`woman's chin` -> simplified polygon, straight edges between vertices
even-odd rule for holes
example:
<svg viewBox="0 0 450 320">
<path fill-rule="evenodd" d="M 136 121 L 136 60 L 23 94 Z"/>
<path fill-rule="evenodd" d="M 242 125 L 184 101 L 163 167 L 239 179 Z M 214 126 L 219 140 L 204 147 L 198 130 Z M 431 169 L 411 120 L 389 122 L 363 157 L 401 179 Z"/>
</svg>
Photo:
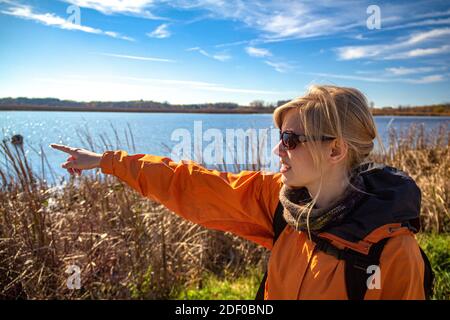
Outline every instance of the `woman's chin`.
<svg viewBox="0 0 450 320">
<path fill-rule="evenodd" d="M 285 173 L 282 173 L 281 176 L 281 180 L 283 184 L 288 185 L 289 185 L 289 181 L 291 180 L 289 177 L 289 173 L 288 175 L 286 171 Z"/>
<path fill-rule="evenodd" d="M 300 188 L 305 185 L 304 184 L 294 180 L 289 174 L 283 173 L 281 176 L 281 182 L 288 187 L 293 188 Z"/>
</svg>

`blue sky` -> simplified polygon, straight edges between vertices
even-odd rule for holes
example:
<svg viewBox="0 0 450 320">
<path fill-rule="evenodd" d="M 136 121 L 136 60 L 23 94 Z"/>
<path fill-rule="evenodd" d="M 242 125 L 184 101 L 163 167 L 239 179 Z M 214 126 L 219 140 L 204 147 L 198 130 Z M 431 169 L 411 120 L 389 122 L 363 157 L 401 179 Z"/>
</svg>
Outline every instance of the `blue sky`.
<svg viewBox="0 0 450 320">
<path fill-rule="evenodd" d="M 293 98 L 302 94 L 309 85 L 315 83 L 329 83 L 360 88 L 376 106 L 417 105 L 450 102 L 450 3 L 446 1 L 308 1 L 174 0 L 170 1 L 146 0 L 108 0 L 20 1 L 0 0 L 0 97 L 52 97 L 85 101 L 98 100 L 151 100 L 175 103 L 232 102 L 246 104 L 256 99 L 270 102 Z M 380 26 L 376 26 L 378 10 L 370 5 L 379 7 Z"/>
</svg>

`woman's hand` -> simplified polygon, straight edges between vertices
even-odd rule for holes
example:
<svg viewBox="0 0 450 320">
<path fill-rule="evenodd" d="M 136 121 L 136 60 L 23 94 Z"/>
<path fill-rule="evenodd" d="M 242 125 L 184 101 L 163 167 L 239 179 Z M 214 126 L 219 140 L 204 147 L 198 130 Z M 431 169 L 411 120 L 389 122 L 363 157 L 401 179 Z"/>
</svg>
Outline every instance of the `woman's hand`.
<svg viewBox="0 0 450 320">
<path fill-rule="evenodd" d="M 85 149 L 79 148 L 73 148 L 68 146 L 57 144 L 50 144 L 50 147 L 64 152 L 70 155 L 67 159 L 60 167 L 67 169 L 70 174 L 76 173 L 81 176 L 81 170 L 93 169 L 99 167 L 102 156 L 102 154 L 92 152 Z"/>
</svg>

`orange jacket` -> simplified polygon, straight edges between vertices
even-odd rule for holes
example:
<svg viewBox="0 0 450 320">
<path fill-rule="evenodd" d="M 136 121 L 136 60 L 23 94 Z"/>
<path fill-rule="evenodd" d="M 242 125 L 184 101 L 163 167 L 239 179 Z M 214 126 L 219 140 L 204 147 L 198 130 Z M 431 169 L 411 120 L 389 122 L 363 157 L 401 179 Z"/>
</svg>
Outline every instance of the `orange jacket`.
<svg viewBox="0 0 450 320">
<path fill-rule="evenodd" d="M 263 246 L 272 251 L 268 267 L 268 276 L 265 289 L 265 299 L 348 299 L 346 292 L 344 274 L 344 262 L 320 251 L 314 251 L 314 243 L 309 240 L 307 234 L 296 231 L 288 225 L 273 247 L 273 216 L 279 201 L 278 197 L 281 186 L 280 174 L 268 174 L 252 171 L 243 171 L 237 174 L 209 170 L 191 161 L 173 162 L 170 158 L 144 154 L 128 155 L 127 151 L 104 151 L 100 165 L 102 173 L 114 175 L 144 196 L 159 202 L 182 217 L 207 228 L 230 232 Z M 331 234 L 323 233 L 319 236 L 332 240 L 334 245 L 342 248 L 350 247 L 358 251 L 367 253 L 370 245 L 386 237 L 391 238 L 385 246 L 380 259 L 381 289 L 368 289 L 364 299 L 425 299 L 423 286 L 424 274 L 424 265 L 417 242 L 412 232 L 398 224 L 389 224 L 376 229 L 361 241 L 357 243 L 346 241 Z"/>
</svg>

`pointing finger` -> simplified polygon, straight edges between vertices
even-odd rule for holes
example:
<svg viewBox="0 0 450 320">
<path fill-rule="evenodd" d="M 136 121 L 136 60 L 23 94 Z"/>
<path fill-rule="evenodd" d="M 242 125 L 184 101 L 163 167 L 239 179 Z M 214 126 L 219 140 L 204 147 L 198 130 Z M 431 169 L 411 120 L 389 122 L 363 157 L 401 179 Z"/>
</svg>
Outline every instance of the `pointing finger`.
<svg viewBox="0 0 450 320">
<path fill-rule="evenodd" d="M 50 148 L 51 147 L 58 150 L 71 154 L 72 156 L 77 154 L 77 150 L 80 150 L 75 148 L 74 148 L 63 145 L 57 144 L 50 144 Z"/>
</svg>

